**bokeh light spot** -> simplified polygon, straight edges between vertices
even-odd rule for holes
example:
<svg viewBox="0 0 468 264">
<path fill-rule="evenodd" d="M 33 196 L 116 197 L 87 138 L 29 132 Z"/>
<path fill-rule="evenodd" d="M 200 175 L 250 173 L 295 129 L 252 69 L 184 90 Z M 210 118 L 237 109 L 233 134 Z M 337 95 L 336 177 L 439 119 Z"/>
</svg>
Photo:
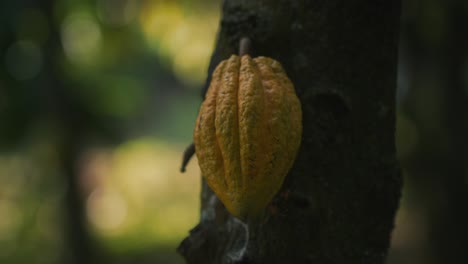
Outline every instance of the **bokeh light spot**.
<svg viewBox="0 0 468 264">
<path fill-rule="evenodd" d="M 97 0 L 97 6 L 98 16 L 102 22 L 108 25 L 115 26 L 123 26 L 128 24 L 133 21 L 136 16 L 138 10 L 137 1 L 125 0 Z"/>
<path fill-rule="evenodd" d="M 97 228 L 102 230 L 111 231 L 116 229 L 122 224 L 123 224 L 127 216 L 127 205 L 121 194 L 116 191 L 109 188 L 105 189 L 100 188 L 93 191 L 88 198 L 87 203 L 87 212 L 88 218 L 93 225 Z"/>
<path fill-rule="evenodd" d="M 17 228 L 19 223 L 21 223 L 21 215 L 19 209 L 12 200 L 6 199 L 2 199 L 0 202 L 0 242 L 8 241 L 12 240 L 17 233 Z"/>
<path fill-rule="evenodd" d="M 186 173 L 182 174 L 178 171 L 180 164 L 180 156 L 184 147 L 165 143 L 149 138 L 128 141 L 115 149 L 103 150 L 95 149 L 92 155 L 88 155 L 86 163 L 90 166 L 100 168 L 92 171 L 93 177 L 99 178 L 87 200 L 87 215 L 91 224 L 102 237 L 109 238 L 110 243 L 121 241 L 127 239 L 131 240 L 138 234 L 146 234 L 144 238 L 137 238 L 141 242 L 170 244 L 179 242 L 197 222 L 199 215 L 199 201 L 200 179 L 196 159 L 190 162 Z M 81 171 L 83 175 L 89 173 L 89 169 Z"/>
<path fill-rule="evenodd" d="M 140 19 L 141 27 L 147 42 L 152 49 L 160 56 L 166 58 L 170 58 L 171 67 L 176 76 L 184 83 L 189 86 L 195 87 L 203 83 L 205 79 L 209 61 L 210 55 L 212 51 L 218 25 L 218 21 L 219 15 L 217 10 L 205 9 L 203 14 L 204 18 L 200 19 L 196 14 L 186 13 L 175 1 L 174 3 L 148 2 L 142 9 Z"/>
<path fill-rule="evenodd" d="M 37 210 L 36 219 L 36 225 L 38 232 L 42 239 L 49 242 L 57 242 L 62 240 L 62 239 L 57 231 L 57 226 L 64 224 L 60 220 L 59 216 L 61 207 L 58 199 L 54 200 L 54 199 L 49 198 L 41 204 Z"/>
<path fill-rule="evenodd" d="M 61 31 L 61 35 L 64 51 L 68 59 L 74 63 L 79 64 L 86 64 L 94 62 L 98 57 L 101 46 L 102 39 L 101 32 L 99 25 L 91 15 L 83 12 L 79 13 L 73 13 L 67 16 L 62 25 Z"/>
<path fill-rule="evenodd" d="M 3 195 L 0 197 L 16 197 L 26 185 L 27 177 L 28 160 L 26 157 L 19 155 L 0 155 L 0 193 Z"/>
<path fill-rule="evenodd" d="M 12 44 L 8 49 L 5 56 L 5 65 L 7 69 L 11 76 L 17 80 L 23 81 L 31 79 L 37 76 L 40 71 L 42 67 L 42 53 L 39 47 L 34 43 L 30 41 L 19 41 Z"/>
</svg>

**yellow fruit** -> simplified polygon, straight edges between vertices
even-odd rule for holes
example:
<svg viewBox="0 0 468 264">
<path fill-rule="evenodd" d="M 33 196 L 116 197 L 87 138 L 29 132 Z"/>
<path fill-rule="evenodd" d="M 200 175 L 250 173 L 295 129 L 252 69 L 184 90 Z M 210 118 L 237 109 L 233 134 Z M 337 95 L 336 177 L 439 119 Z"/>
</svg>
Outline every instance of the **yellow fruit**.
<svg viewBox="0 0 468 264">
<path fill-rule="evenodd" d="M 199 112 L 194 133 L 195 150 L 202 173 L 209 185 L 231 214 L 241 219 L 253 218 L 260 215 L 280 188 L 294 161 L 301 142 L 302 128 L 302 115 L 300 102 L 295 93 L 294 87 L 279 62 L 267 57 L 258 57 L 253 59 L 248 55 L 240 56 L 232 55 L 229 59 L 221 62 L 214 71 L 211 83 Z"/>
</svg>

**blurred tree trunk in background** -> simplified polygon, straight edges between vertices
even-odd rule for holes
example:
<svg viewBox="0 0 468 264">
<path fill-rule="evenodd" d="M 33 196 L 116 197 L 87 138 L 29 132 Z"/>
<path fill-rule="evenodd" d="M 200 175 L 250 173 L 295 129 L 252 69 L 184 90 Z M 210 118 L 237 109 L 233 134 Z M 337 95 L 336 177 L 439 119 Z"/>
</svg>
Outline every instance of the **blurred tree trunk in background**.
<svg viewBox="0 0 468 264">
<path fill-rule="evenodd" d="M 437 259 L 439 263 L 468 263 L 468 256 L 467 252 L 468 240 L 468 118 L 468 91 L 467 86 L 468 38 L 459 34 L 467 29 L 467 1 L 451 0 L 447 9 L 448 15 L 446 38 L 442 46 L 444 50 L 442 59 L 442 82 L 445 87 L 445 125 L 447 129 L 448 144 L 447 163 L 439 178 L 444 189 L 444 199 L 437 206 L 432 217 L 432 229 L 430 235 L 434 251 L 439 253 Z"/>
<path fill-rule="evenodd" d="M 96 242 L 92 237 L 87 223 L 85 203 L 86 195 L 80 190 L 79 167 L 79 159 L 84 150 L 86 143 L 87 130 L 89 130 L 89 123 L 92 123 L 92 117 L 86 115 L 86 111 L 80 108 L 77 98 L 71 94 L 73 82 L 68 81 L 62 65 L 63 58 L 63 50 L 60 38 L 60 28 L 61 24 L 54 21 L 54 10 L 56 1 L 41 1 L 41 9 L 46 14 L 50 31 L 48 41 L 45 48 L 45 56 L 44 67 L 47 71 L 48 86 L 44 86 L 44 107 L 49 113 L 51 118 L 59 127 L 61 139 L 56 149 L 61 172 L 64 178 L 65 187 L 64 204 L 64 225 L 65 251 L 63 257 L 63 263 L 79 264 L 90 263 L 104 263 L 99 257 Z"/>
<path fill-rule="evenodd" d="M 407 48 L 410 82 L 409 97 L 404 106 L 418 126 L 420 140 L 417 151 L 407 163 L 409 181 L 413 183 L 409 192 L 415 194 L 414 205 L 425 210 L 423 219 L 427 219 L 427 240 L 423 254 L 427 257 L 417 262 L 426 264 L 459 263 L 468 263 L 468 256 L 466 249 L 468 242 L 468 186 L 467 182 L 468 170 L 467 164 L 468 158 L 468 99 L 467 78 L 468 40 L 461 32 L 466 31 L 468 10 L 466 0 L 433 0 L 421 4 L 417 1 L 408 1 L 404 35 Z"/>
<path fill-rule="evenodd" d="M 253 39 L 253 56 L 268 56 L 280 61 L 294 84 L 302 103 L 304 131 L 301 149 L 295 164 L 288 176 L 280 193 L 288 192 L 289 196 L 278 195 L 272 202 L 279 211 L 260 223 L 249 223 L 248 230 L 255 230 L 255 236 L 250 238 L 247 249 L 244 253 L 245 229 L 240 223 L 228 214 L 209 188 L 203 182 L 201 220 L 179 247 L 179 251 L 189 263 L 384 263 L 400 195 L 401 178 L 396 160 L 394 143 L 396 70 L 400 7 L 400 1 L 367 0 L 349 1 L 340 0 L 318 1 L 272 1 L 224 0 L 223 13 L 218 40 L 209 69 L 209 75 L 219 62 L 237 52 L 239 39 L 245 35 Z"/>
</svg>

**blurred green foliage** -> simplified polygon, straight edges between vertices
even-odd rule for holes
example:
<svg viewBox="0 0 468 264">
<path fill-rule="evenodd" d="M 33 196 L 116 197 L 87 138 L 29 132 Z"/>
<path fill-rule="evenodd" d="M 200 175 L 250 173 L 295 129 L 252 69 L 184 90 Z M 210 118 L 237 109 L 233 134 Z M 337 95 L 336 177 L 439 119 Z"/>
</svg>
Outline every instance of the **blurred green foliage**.
<svg viewBox="0 0 468 264">
<path fill-rule="evenodd" d="M 108 263 L 133 263 L 138 258 L 143 263 L 182 263 L 174 248 L 197 222 L 198 210 L 199 175 L 194 160 L 188 174 L 178 174 L 180 156 L 186 144 L 190 143 L 193 125 L 200 100 L 199 92 L 204 80 L 219 21 L 219 3 L 215 1 L 160 1 L 98 0 L 34 1 L 22 0 L 0 2 L 0 263 L 63 263 L 76 245 L 70 242 L 66 231 L 67 212 L 64 208 L 71 206 L 64 197 L 70 186 L 64 168 L 63 147 L 72 143 L 66 139 L 72 135 L 82 146 L 75 154 L 74 166 L 88 231 Z"/>
</svg>

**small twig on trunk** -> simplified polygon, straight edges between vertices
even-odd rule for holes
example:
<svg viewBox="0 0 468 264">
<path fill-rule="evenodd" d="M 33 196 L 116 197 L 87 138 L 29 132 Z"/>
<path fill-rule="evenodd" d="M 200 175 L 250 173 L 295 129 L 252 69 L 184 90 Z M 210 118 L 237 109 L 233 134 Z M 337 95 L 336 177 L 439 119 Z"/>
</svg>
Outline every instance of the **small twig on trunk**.
<svg viewBox="0 0 468 264">
<path fill-rule="evenodd" d="M 185 150 L 183 154 L 183 158 L 182 163 L 180 170 L 182 173 L 186 171 L 186 167 L 191 158 L 195 153 L 195 148 L 194 143 L 191 143 Z"/>
</svg>

